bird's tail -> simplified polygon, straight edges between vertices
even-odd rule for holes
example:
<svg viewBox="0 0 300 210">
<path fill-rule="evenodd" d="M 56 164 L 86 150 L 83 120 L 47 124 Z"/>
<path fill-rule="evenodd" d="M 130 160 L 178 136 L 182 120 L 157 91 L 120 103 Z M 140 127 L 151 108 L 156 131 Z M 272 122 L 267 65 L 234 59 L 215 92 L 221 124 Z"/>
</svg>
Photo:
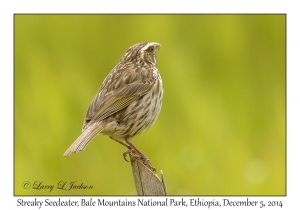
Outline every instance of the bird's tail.
<svg viewBox="0 0 300 210">
<path fill-rule="evenodd" d="M 66 151 L 64 154 L 64 156 L 68 156 L 74 153 L 83 151 L 90 141 L 97 135 L 105 128 L 105 125 L 101 124 L 94 123 L 83 131 L 82 133 L 74 142 Z"/>
</svg>

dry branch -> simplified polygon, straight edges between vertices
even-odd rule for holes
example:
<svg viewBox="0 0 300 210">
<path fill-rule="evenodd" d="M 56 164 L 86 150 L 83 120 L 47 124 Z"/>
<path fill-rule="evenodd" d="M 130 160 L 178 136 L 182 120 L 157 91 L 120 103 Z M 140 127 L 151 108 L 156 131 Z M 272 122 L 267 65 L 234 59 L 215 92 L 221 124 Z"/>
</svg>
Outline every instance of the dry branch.
<svg viewBox="0 0 300 210">
<path fill-rule="evenodd" d="M 159 195 L 166 196 L 167 194 L 166 186 L 162 170 L 161 173 L 162 180 L 153 172 L 146 166 L 140 161 L 130 156 L 134 180 L 138 196 L 139 195 L 153 195 L 151 196 Z"/>
</svg>

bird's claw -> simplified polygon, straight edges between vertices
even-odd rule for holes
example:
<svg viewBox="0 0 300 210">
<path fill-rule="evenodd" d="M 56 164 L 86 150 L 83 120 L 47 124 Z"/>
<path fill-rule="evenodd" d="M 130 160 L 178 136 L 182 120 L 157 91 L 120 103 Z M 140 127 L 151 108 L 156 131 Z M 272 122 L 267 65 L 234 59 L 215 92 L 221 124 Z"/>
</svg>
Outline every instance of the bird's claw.
<svg viewBox="0 0 300 210">
<path fill-rule="evenodd" d="M 141 154 L 136 154 L 136 151 L 132 149 L 130 149 L 128 150 L 123 153 L 123 158 L 124 156 L 125 161 L 129 162 L 130 161 L 126 159 L 128 158 L 126 158 L 128 154 L 132 154 L 131 155 L 132 158 L 137 160 L 141 160 L 145 166 L 146 166 L 152 171 L 155 173 L 156 173 L 156 171 L 155 167 L 151 166 L 150 164 L 150 160 L 145 156 Z"/>
<path fill-rule="evenodd" d="M 152 172 L 156 173 L 156 171 L 155 167 L 151 166 L 150 164 L 150 160 L 146 157 L 142 155 L 140 155 L 132 154 L 133 158 L 139 160 L 141 160 L 143 164 L 149 168 Z"/>
<path fill-rule="evenodd" d="M 128 150 L 123 153 L 123 157 L 125 160 L 125 161 L 129 162 L 129 160 L 127 160 L 127 158 L 126 158 L 128 154 L 134 152 L 132 151 L 134 150 L 130 149 Z"/>
<path fill-rule="evenodd" d="M 128 150 L 123 153 L 123 159 L 124 157 L 125 161 L 129 162 L 130 161 L 126 159 L 128 158 L 126 158 L 128 154 L 131 154 L 132 158 L 137 159 L 143 160 L 143 157 L 140 155 L 133 153 L 136 152 L 132 149 L 130 149 Z"/>
</svg>

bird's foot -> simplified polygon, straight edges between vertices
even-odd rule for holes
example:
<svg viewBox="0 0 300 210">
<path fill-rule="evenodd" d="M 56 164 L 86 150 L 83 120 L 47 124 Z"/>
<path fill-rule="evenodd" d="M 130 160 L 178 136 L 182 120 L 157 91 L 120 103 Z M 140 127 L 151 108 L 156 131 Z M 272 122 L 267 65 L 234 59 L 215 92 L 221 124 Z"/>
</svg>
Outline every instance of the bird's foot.
<svg viewBox="0 0 300 210">
<path fill-rule="evenodd" d="M 131 154 L 131 155 L 133 159 L 139 160 L 152 171 L 155 173 L 156 173 L 156 171 L 155 167 L 154 167 L 150 165 L 150 162 L 149 157 L 148 159 L 145 155 L 141 154 L 138 154 L 135 153 Z"/>
<path fill-rule="evenodd" d="M 130 148 L 130 149 L 126 151 L 123 154 L 123 158 L 124 156 L 125 161 L 129 162 L 126 157 L 129 153 L 133 159 L 139 160 L 152 171 L 155 173 L 156 173 L 156 171 L 155 167 L 151 166 L 150 164 L 150 160 L 144 155 L 138 151 L 132 148 Z"/>
<path fill-rule="evenodd" d="M 129 162 L 129 160 L 127 160 L 127 158 L 126 158 L 128 154 L 133 154 L 133 150 L 134 151 L 132 148 L 128 150 L 123 153 L 123 157 L 125 160 L 125 161 Z"/>
<path fill-rule="evenodd" d="M 148 163 L 146 166 L 153 172 L 156 173 L 156 168 L 152 166 Z"/>
<path fill-rule="evenodd" d="M 126 158 L 129 153 L 134 159 L 138 159 L 143 161 L 144 163 L 148 163 L 149 161 L 149 159 L 143 155 L 138 153 L 137 151 L 132 148 L 130 148 L 130 149 L 126 151 L 123 154 L 123 158 L 124 156 L 125 161 L 129 162 L 130 161 L 126 159 L 128 158 Z"/>
</svg>

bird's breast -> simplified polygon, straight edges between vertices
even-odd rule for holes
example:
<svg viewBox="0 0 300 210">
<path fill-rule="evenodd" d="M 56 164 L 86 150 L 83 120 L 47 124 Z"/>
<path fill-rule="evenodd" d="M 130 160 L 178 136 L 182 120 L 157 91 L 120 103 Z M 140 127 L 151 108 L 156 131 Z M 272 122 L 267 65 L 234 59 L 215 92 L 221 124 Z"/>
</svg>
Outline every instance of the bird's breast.
<svg viewBox="0 0 300 210">
<path fill-rule="evenodd" d="M 143 131 L 151 127 L 155 122 L 160 112 L 162 106 L 163 94 L 163 90 L 161 78 L 158 73 L 158 75 L 154 85 L 152 87 L 149 92 L 137 100 L 132 103 L 127 107 L 123 110 L 115 114 L 113 118 L 118 124 L 118 125 L 113 132 L 109 132 L 109 136 L 113 139 L 117 140 L 124 139 L 130 139 L 135 136 L 139 134 Z"/>
</svg>

